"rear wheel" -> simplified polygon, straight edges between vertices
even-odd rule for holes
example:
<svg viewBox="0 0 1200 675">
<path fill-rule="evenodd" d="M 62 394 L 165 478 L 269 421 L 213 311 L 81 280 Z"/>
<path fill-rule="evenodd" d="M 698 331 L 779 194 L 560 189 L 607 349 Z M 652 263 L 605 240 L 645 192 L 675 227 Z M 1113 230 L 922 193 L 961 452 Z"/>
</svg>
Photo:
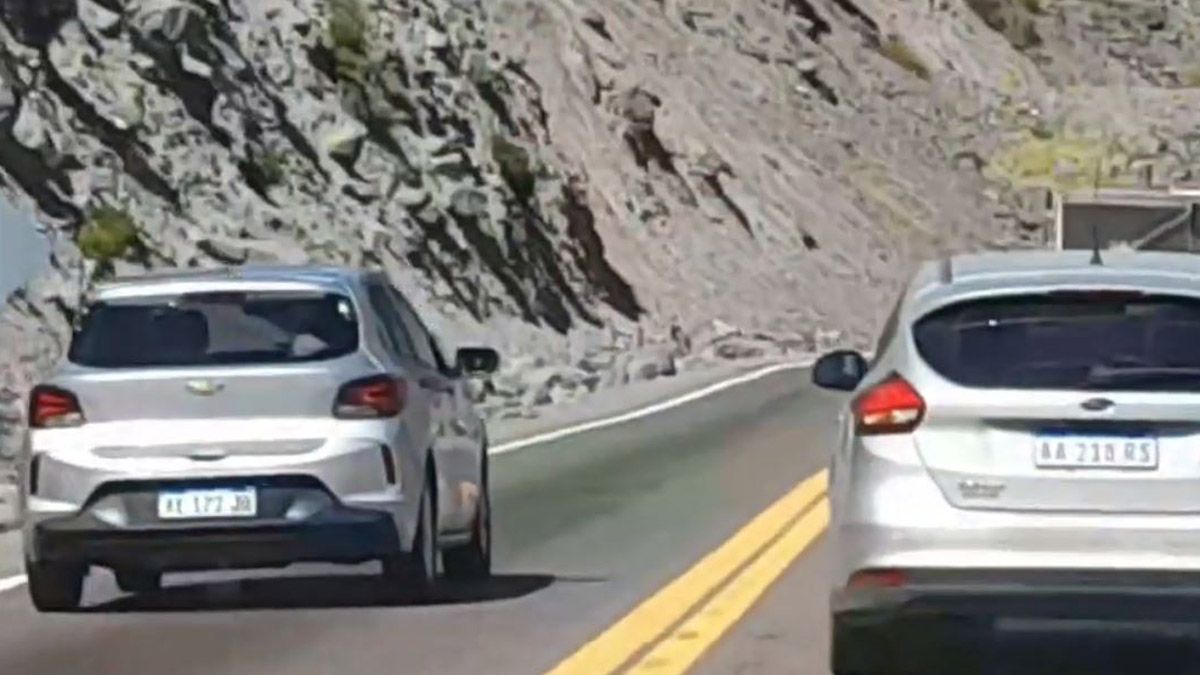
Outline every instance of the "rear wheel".
<svg viewBox="0 0 1200 675">
<path fill-rule="evenodd" d="M 120 569 L 114 571 L 117 585 L 120 590 L 126 593 L 148 593 L 162 589 L 162 573 L 153 571 L 132 569 Z"/>
<path fill-rule="evenodd" d="M 485 477 L 473 526 L 471 540 L 466 544 L 448 549 L 443 553 L 443 560 L 446 576 L 451 579 L 470 580 L 484 579 L 490 576 L 492 564 L 492 534 L 490 498 Z"/>
<path fill-rule="evenodd" d="M 386 581 L 396 586 L 393 590 L 402 592 L 409 591 L 417 594 L 420 599 L 424 599 L 433 591 L 438 579 L 438 558 L 439 550 L 436 523 L 437 514 L 432 485 L 433 479 L 430 475 L 422 492 L 419 509 L 417 531 L 414 537 L 413 547 L 411 553 L 392 556 L 383 561 L 383 572 Z"/>
<path fill-rule="evenodd" d="M 28 590 L 32 603 L 39 612 L 59 612 L 75 610 L 80 607 L 86 570 L 86 566 L 62 563 L 37 562 L 26 560 L 26 570 Z"/>
</svg>

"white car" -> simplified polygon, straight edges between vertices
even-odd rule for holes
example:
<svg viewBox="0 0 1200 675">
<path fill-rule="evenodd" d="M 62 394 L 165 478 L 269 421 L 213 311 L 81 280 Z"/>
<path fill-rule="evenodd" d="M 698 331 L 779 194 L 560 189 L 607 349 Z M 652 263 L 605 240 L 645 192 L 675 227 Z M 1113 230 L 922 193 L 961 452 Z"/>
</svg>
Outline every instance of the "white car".
<svg viewBox="0 0 1200 675">
<path fill-rule="evenodd" d="M 495 370 L 499 356 L 491 349 L 462 349 L 451 363 L 405 298 L 378 273 L 336 268 L 249 267 L 138 278 L 105 285 L 86 309 L 62 367 L 31 391 L 29 403 L 29 464 L 23 477 L 27 517 L 24 532 L 30 596 L 40 610 L 68 610 L 79 606 L 84 577 L 91 566 L 111 567 L 121 588 L 133 592 L 158 588 L 164 572 L 285 565 L 302 561 L 353 563 L 377 559 L 397 586 L 428 587 L 437 579 L 440 556 L 446 575 L 475 578 L 490 573 L 491 545 L 486 429 L 467 392 L 467 375 Z"/>
<path fill-rule="evenodd" d="M 852 351 L 827 354 L 814 368 L 817 385 L 852 392 L 831 469 L 832 543 L 837 554 L 831 600 L 833 671 L 839 675 L 979 673 L 997 631 L 1029 620 L 1053 633 L 1056 619 L 1194 622 L 1200 613 L 1200 255 L 1076 251 L 1000 253 L 956 257 L 924 265 L 906 287 L 882 333 L 873 362 Z"/>
</svg>

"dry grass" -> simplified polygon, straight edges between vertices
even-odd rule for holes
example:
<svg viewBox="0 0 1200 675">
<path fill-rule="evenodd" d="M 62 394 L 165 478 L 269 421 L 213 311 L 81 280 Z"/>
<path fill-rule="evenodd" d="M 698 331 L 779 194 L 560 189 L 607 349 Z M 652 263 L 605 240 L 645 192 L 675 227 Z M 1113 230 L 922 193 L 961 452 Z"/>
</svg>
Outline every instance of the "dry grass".
<svg viewBox="0 0 1200 675">
<path fill-rule="evenodd" d="M 1100 138 L 1068 136 L 1058 133 L 1041 135 L 1030 134 L 1025 139 L 1006 148 L 993 157 L 986 170 L 992 177 L 1002 179 L 1018 187 L 1038 187 L 1059 190 L 1071 190 L 1098 185 L 1102 187 L 1132 184 L 1135 179 L 1129 172 L 1130 158 L 1121 143 Z"/>
<path fill-rule="evenodd" d="M 931 79 L 931 71 L 922 58 L 905 42 L 900 37 L 892 35 L 882 41 L 879 47 L 880 54 L 921 79 L 927 80 Z"/>
</svg>

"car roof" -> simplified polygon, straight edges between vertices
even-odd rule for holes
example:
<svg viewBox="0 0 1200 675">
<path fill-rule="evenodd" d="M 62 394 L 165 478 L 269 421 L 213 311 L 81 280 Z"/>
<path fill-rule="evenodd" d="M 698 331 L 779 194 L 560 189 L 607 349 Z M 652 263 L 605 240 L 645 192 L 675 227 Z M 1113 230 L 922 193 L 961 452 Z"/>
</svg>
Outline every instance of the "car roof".
<svg viewBox="0 0 1200 675">
<path fill-rule="evenodd" d="M 908 300 L 913 312 L 919 315 L 958 300 L 1058 288 L 1093 288 L 1136 289 L 1151 292 L 1200 296 L 1200 254 L 1118 250 L 1102 251 L 1099 264 L 1094 263 L 1092 251 L 1027 250 L 1023 251 L 962 254 L 924 263 L 914 276 L 908 292 Z"/>
<path fill-rule="evenodd" d="M 185 293 L 206 290 L 267 289 L 287 290 L 302 289 L 320 289 L 332 291 L 345 291 L 371 273 L 360 269 L 335 266 L 301 265 L 244 265 L 246 266 L 161 271 L 114 279 L 98 285 L 94 294 L 97 298 L 104 299 Z"/>
</svg>

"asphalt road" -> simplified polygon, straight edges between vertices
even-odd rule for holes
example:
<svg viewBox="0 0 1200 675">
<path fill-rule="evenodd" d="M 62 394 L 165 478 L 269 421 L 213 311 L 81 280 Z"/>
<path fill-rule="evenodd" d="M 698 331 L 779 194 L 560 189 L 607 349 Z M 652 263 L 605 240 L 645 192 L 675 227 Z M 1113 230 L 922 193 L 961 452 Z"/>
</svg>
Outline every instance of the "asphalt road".
<svg viewBox="0 0 1200 675">
<path fill-rule="evenodd" d="M 71 615 L 39 615 L 32 610 L 22 588 L 0 594 L 0 673 L 18 675 L 194 675 L 285 675 L 381 673 L 544 673 L 713 550 L 782 495 L 826 466 L 835 399 L 810 389 L 805 371 L 785 371 L 657 415 L 496 457 L 492 467 L 498 577 L 484 585 L 448 587 L 434 604 L 381 603 L 370 565 L 359 568 L 304 567 L 261 575 L 168 577 L 164 592 L 136 597 L 119 595 L 107 574 L 94 574 L 89 582 L 86 611 Z M 741 625 L 699 663 L 704 672 L 739 672 L 749 654 L 763 660 L 757 672 L 827 673 L 820 542 L 784 574 L 790 623 L 785 635 L 771 629 L 746 634 Z"/>
</svg>

